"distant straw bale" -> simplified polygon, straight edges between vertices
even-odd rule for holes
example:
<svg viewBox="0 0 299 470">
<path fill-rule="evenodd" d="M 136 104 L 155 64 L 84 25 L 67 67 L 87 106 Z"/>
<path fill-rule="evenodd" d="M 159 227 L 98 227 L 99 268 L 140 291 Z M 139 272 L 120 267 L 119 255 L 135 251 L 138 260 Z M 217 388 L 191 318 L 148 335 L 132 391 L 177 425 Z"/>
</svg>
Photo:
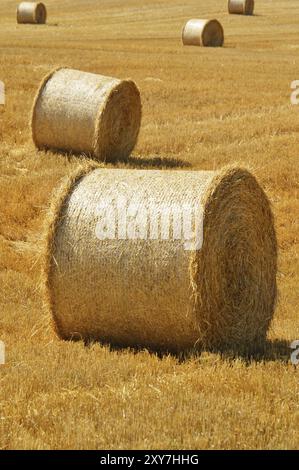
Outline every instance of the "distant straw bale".
<svg viewBox="0 0 299 470">
<path fill-rule="evenodd" d="M 254 9 L 254 0 L 229 0 L 228 3 L 228 10 L 230 14 L 238 14 L 249 15 L 253 15 Z"/>
<path fill-rule="evenodd" d="M 85 154 L 102 161 L 126 160 L 135 146 L 138 136 L 141 118 L 141 103 L 139 90 L 132 80 L 122 80 L 66 68 L 61 68 L 55 70 L 44 79 L 40 87 L 34 102 L 32 114 L 32 136 L 37 149 L 52 149 Z"/>
<path fill-rule="evenodd" d="M 18 5 L 17 11 L 17 23 L 22 24 L 28 23 L 31 24 L 45 24 L 47 17 L 47 12 L 46 7 L 43 3 L 31 2 L 23 2 Z"/>
<path fill-rule="evenodd" d="M 182 32 L 182 41 L 184 45 L 190 45 L 210 47 L 219 47 L 223 45 L 224 39 L 224 32 L 222 26 L 218 20 L 196 19 L 190 19 L 185 25 Z"/>
</svg>

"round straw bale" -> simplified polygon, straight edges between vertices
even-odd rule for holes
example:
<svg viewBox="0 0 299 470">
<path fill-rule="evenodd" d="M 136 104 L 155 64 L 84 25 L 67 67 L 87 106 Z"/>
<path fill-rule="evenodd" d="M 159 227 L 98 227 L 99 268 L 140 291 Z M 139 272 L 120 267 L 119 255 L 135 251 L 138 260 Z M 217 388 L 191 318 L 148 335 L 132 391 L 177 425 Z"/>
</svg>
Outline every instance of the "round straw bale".
<svg viewBox="0 0 299 470">
<path fill-rule="evenodd" d="M 230 14 L 238 14 L 249 15 L 253 15 L 254 9 L 254 0 L 229 0 L 228 3 L 228 10 Z"/>
<path fill-rule="evenodd" d="M 177 352 L 200 347 L 255 346 L 264 340 L 274 312 L 276 295 L 277 245 L 272 213 L 267 197 L 252 174 L 242 169 L 226 169 L 221 172 L 203 171 L 165 171 L 109 169 L 98 168 L 93 170 L 81 170 L 62 184 L 53 201 L 47 222 L 46 253 L 44 271 L 47 302 L 50 308 L 58 335 L 64 339 L 98 340 L 124 346 L 140 346 Z M 203 245 L 186 245 L 188 238 L 176 229 L 188 223 L 186 208 L 193 206 L 203 218 Z M 173 223 L 169 231 L 165 230 L 167 220 Z M 175 219 L 183 225 L 174 225 L 175 214 L 183 217 Z M 199 223 L 196 234 L 200 233 Z"/>
<path fill-rule="evenodd" d="M 182 31 L 182 41 L 184 45 L 191 45 L 211 47 L 218 47 L 223 45 L 224 39 L 224 34 L 222 26 L 217 19 L 212 20 L 202 19 L 190 19 L 185 25 Z"/>
<path fill-rule="evenodd" d="M 53 149 L 87 154 L 101 161 L 126 160 L 137 142 L 141 118 L 141 107 L 140 94 L 134 82 L 130 80 L 122 80 L 65 68 L 55 70 L 43 80 L 34 102 L 32 114 L 32 136 L 37 149 Z"/>
<path fill-rule="evenodd" d="M 17 23 L 44 24 L 46 23 L 47 15 L 47 11 L 45 6 L 43 3 L 29 2 L 23 2 L 18 5 L 17 11 Z"/>
</svg>

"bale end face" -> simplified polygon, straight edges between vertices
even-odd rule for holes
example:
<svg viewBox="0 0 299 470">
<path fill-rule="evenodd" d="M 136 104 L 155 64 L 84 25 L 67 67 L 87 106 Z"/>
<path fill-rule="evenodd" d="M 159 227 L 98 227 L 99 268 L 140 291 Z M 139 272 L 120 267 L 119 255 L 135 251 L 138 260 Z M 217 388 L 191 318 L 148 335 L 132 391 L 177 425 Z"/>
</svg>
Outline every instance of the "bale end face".
<svg viewBox="0 0 299 470">
<path fill-rule="evenodd" d="M 210 188 L 205 201 L 204 228 L 204 240 L 202 250 L 196 254 L 193 274 L 195 282 L 199 287 L 200 293 L 197 297 L 200 311 L 204 305 L 204 314 L 198 316 L 201 331 L 204 332 L 202 341 L 207 347 L 220 348 L 248 347 L 252 351 L 264 342 L 275 310 L 277 291 L 276 283 L 277 263 L 277 242 L 272 211 L 267 197 L 254 176 L 245 169 L 228 169 L 216 176 Z"/>
<path fill-rule="evenodd" d="M 37 5 L 36 14 L 35 19 L 36 17 L 36 23 L 39 24 L 45 24 L 47 19 L 47 11 L 45 5 L 42 3 L 38 3 Z"/>
<path fill-rule="evenodd" d="M 142 111 L 140 93 L 135 83 L 131 80 L 122 80 L 111 91 L 106 101 L 104 109 L 100 111 L 96 121 L 94 148 L 94 153 L 97 158 L 109 162 L 118 161 L 126 161 L 136 145 L 139 133 Z"/>
<path fill-rule="evenodd" d="M 183 45 L 191 45 L 207 47 L 222 47 L 224 40 L 224 32 L 222 26 L 218 20 L 212 20 L 190 19 L 185 25 L 182 31 L 182 39 Z"/>
</svg>

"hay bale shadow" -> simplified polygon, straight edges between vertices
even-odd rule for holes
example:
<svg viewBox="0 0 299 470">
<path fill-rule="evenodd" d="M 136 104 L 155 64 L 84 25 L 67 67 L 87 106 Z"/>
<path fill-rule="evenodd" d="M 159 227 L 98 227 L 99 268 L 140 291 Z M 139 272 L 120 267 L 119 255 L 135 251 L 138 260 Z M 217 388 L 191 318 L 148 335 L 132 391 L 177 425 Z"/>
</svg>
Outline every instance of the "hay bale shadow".
<svg viewBox="0 0 299 470">
<path fill-rule="evenodd" d="M 183 160 L 169 157 L 165 157 L 155 156 L 143 158 L 141 157 L 130 156 L 127 161 L 128 166 L 132 167 L 145 168 L 151 167 L 154 168 L 189 168 L 192 166 L 191 163 Z"/>
<path fill-rule="evenodd" d="M 217 354 L 224 360 L 232 362 L 236 360 L 241 360 L 248 366 L 255 362 L 258 363 L 274 362 L 279 362 L 286 364 L 290 362 L 290 357 L 291 351 L 289 341 L 283 340 L 275 340 L 271 341 L 267 340 L 265 343 L 260 345 L 254 350 L 246 348 L 221 348 L 205 349 L 180 353 L 175 353 L 172 351 L 164 350 L 164 351 L 143 346 L 127 347 L 120 345 L 108 343 L 100 343 L 91 339 L 85 339 L 84 342 L 85 347 L 90 347 L 97 343 L 109 348 L 110 352 L 129 353 L 136 355 L 145 351 L 154 356 L 162 360 L 168 356 L 175 358 L 180 363 L 184 363 L 192 359 L 200 359 L 201 355 L 205 353 Z"/>
<path fill-rule="evenodd" d="M 46 154 L 53 154 L 66 160 L 70 163 L 83 162 L 90 161 L 99 164 L 113 166 L 120 165 L 126 168 L 139 169 L 157 168 L 162 169 L 189 168 L 193 167 L 191 163 L 177 158 L 156 156 L 148 157 L 143 157 L 129 156 L 126 160 L 118 159 L 111 161 L 104 161 L 98 160 L 91 156 L 91 155 L 80 152 L 72 151 L 68 151 L 61 149 L 51 148 L 53 149 L 42 148 L 41 150 Z"/>
<path fill-rule="evenodd" d="M 213 349 L 207 352 L 217 353 L 220 354 L 223 359 L 233 361 L 237 359 L 244 361 L 248 366 L 253 362 L 273 362 L 271 361 L 286 363 L 290 362 L 290 357 L 291 351 L 289 342 L 285 340 L 278 339 L 273 341 L 267 340 L 263 343 L 258 345 L 253 349 L 249 349 L 245 347 L 221 349 Z"/>
<path fill-rule="evenodd" d="M 126 353 L 130 352 L 131 354 L 136 355 L 146 351 L 150 354 L 162 360 L 168 356 L 172 357 L 182 364 L 192 359 L 196 359 L 200 360 L 201 355 L 205 353 L 218 354 L 223 360 L 233 362 L 240 359 L 245 365 L 249 366 L 254 362 L 260 363 L 267 362 L 280 362 L 284 364 L 289 364 L 291 351 L 289 341 L 281 340 L 267 341 L 254 350 L 246 348 L 235 348 L 205 349 L 180 353 L 176 353 L 172 351 L 166 351 L 136 345 L 135 347 L 129 346 L 125 347 L 120 345 L 108 343 L 100 343 L 91 339 L 84 341 L 84 346 L 88 348 L 95 344 L 101 344 L 106 347 L 112 352 Z"/>
</svg>

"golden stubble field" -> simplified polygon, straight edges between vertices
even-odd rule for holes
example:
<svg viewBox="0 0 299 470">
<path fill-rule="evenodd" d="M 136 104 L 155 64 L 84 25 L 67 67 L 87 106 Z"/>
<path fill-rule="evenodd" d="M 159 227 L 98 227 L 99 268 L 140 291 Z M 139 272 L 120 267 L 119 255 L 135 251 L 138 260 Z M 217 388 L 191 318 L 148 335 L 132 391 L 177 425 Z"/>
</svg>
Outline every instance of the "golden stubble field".
<svg viewBox="0 0 299 470">
<path fill-rule="evenodd" d="M 0 6 L 0 79 L 6 84 L 6 106 L 0 106 L 0 338 L 6 345 L 6 366 L 0 366 L 0 449 L 101 448 L 247 448 L 296 448 L 299 444 L 299 374 L 289 361 L 289 342 L 299 337 L 298 303 L 299 263 L 298 253 L 299 171 L 298 166 L 299 108 L 290 104 L 290 83 L 299 77 L 299 6 L 297 0 L 257 0 L 255 17 L 228 16 L 225 0 L 155 0 L 151 1 L 125 0 L 48 0 L 48 26 L 17 25 L 15 19 L 16 0 L 2 0 Z M 139 142 L 127 167 L 175 167 L 187 165 L 194 169 L 213 169 L 237 162 L 253 169 L 272 201 L 279 242 L 279 301 L 265 354 L 249 359 L 205 352 L 200 356 L 182 360 L 172 356 L 159 357 L 146 351 L 111 350 L 106 346 L 64 342 L 55 337 L 39 291 L 41 259 L 39 253 L 41 231 L 52 191 L 66 174 L 80 164 L 79 158 L 35 151 L 32 144 L 28 124 L 33 98 L 40 81 L 53 67 L 65 65 L 92 72 L 135 80 L 142 93 L 143 119 Z M 180 38 L 182 24 L 191 17 L 218 17 L 225 29 L 225 47 L 217 49 L 183 48 Z"/>
</svg>

